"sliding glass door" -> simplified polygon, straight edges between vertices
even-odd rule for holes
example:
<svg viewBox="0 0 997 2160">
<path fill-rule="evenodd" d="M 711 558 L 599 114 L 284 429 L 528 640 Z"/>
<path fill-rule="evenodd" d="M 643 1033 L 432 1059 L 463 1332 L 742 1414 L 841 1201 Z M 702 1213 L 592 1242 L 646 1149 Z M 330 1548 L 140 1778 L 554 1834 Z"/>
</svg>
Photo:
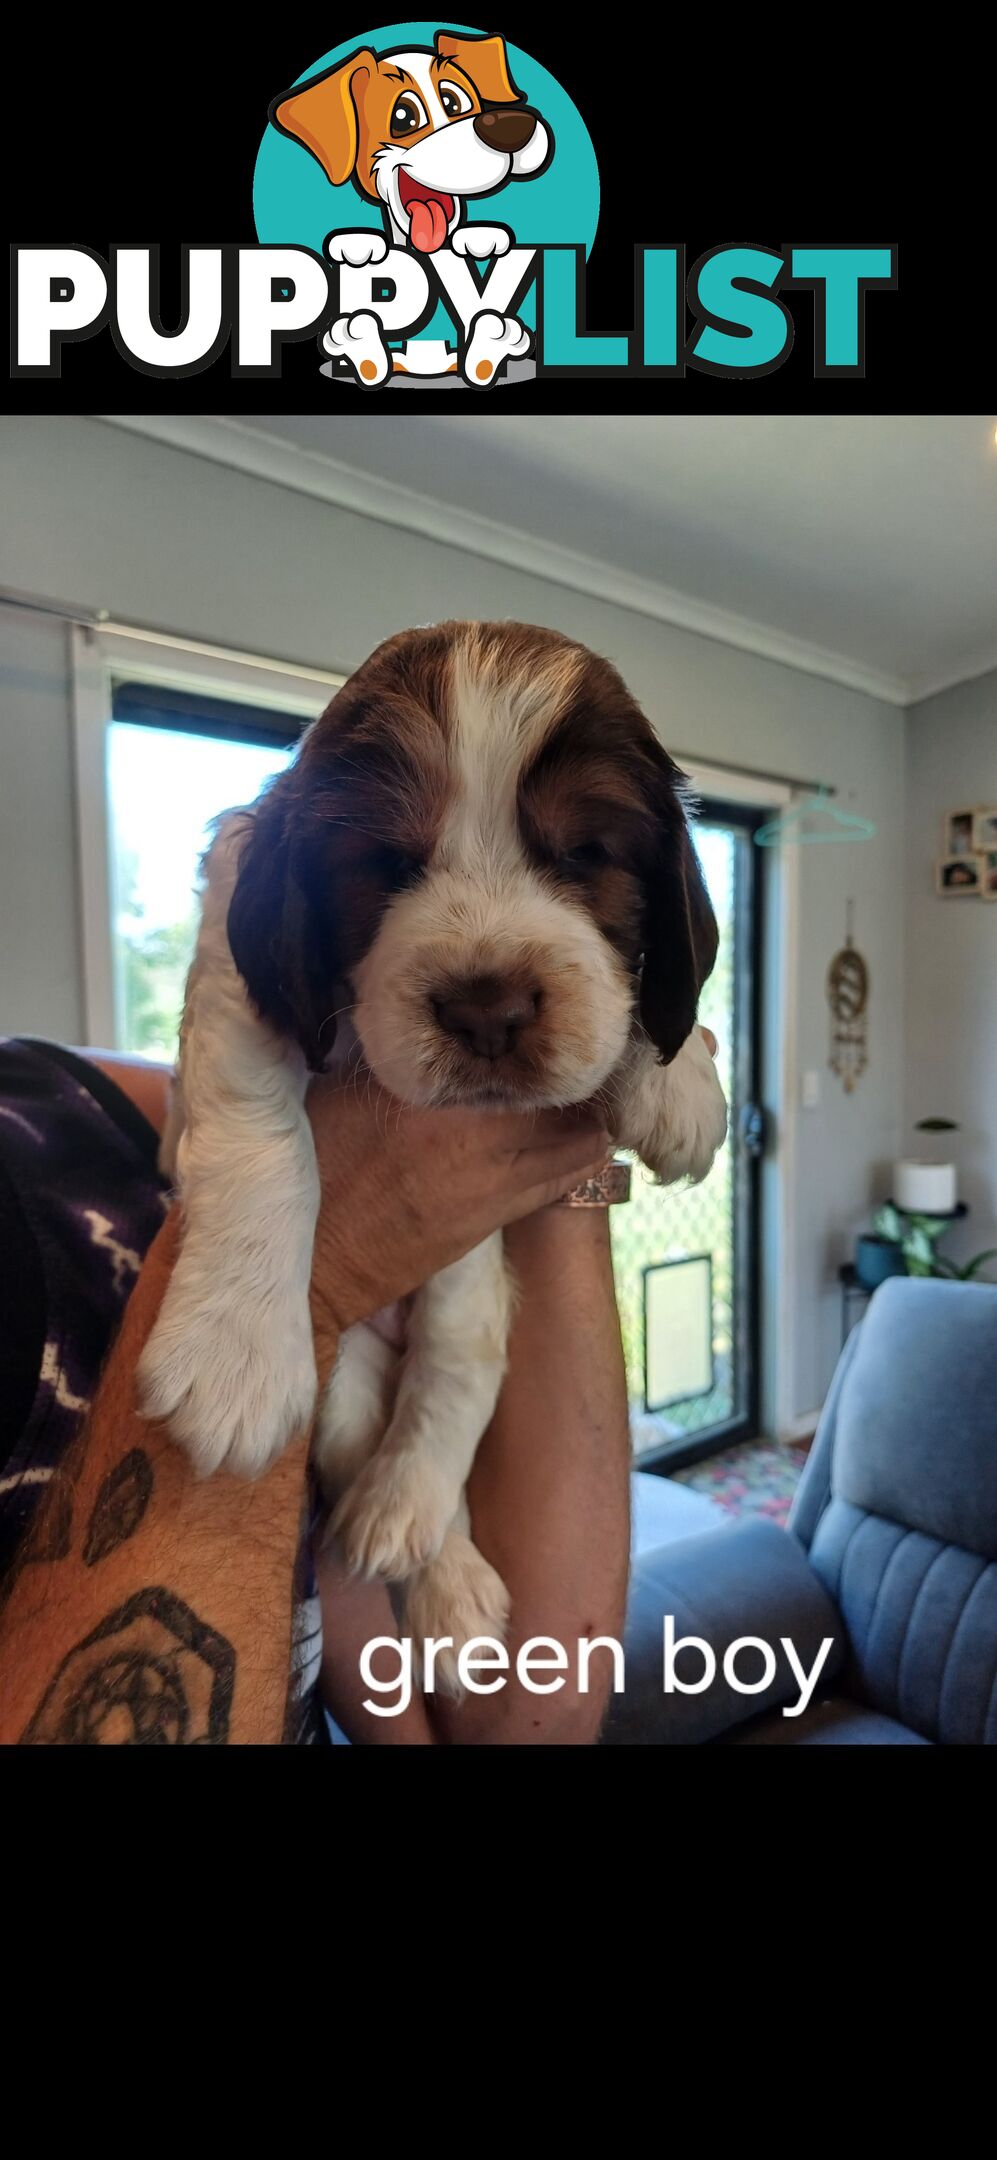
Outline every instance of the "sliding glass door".
<svg viewBox="0 0 997 2160">
<path fill-rule="evenodd" d="M 617 1289 L 625 1347 L 635 1451 L 643 1467 L 673 1468 L 756 1432 L 758 1419 L 758 1192 L 764 1120 L 757 1098 L 760 926 L 757 857 L 752 835 L 762 819 L 736 805 L 704 801 L 693 833 L 720 930 L 718 962 L 701 1000 L 700 1018 L 719 1038 L 718 1069 L 730 1109 L 729 1137 L 702 1186 L 658 1189 L 640 1166 L 634 1170 L 634 1199 L 611 1215 Z"/>
</svg>

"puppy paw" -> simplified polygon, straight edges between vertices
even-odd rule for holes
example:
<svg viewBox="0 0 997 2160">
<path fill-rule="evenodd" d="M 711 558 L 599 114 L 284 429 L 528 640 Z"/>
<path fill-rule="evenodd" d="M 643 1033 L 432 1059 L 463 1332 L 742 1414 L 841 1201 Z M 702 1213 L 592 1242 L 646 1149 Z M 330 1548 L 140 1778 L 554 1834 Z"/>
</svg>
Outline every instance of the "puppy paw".
<svg viewBox="0 0 997 2160">
<path fill-rule="evenodd" d="M 662 1076 L 665 1092 L 661 1114 L 641 1152 L 647 1165 L 663 1183 L 673 1183 L 687 1176 L 695 1183 L 706 1177 L 727 1133 L 727 1104 L 709 1051 L 697 1027 Z"/>
<path fill-rule="evenodd" d="M 353 1573 L 400 1581 L 426 1565 L 439 1551 L 459 1498 L 451 1483 L 421 1456 L 381 1450 L 367 1463 L 339 1501 L 330 1519 L 329 1534 L 338 1540 L 347 1563 Z"/>
<path fill-rule="evenodd" d="M 481 389 L 490 385 L 501 367 L 508 359 L 524 357 L 530 348 L 530 332 L 514 318 L 504 318 L 494 311 L 484 310 L 475 318 L 463 361 L 463 373 L 470 386 Z"/>
<path fill-rule="evenodd" d="M 237 1475 L 257 1477 L 310 1422 L 316 1394 L 316 1375 L 308 1315 L 252 1307 L 244 1297 L 186 1293 L 179 1269 L 166 1295 L 160 1317 L 143 1351 L 137 1374 L 140 1408 L 146 1417 L 167 1420 L 172 1436 L 184 1447 L 201 1475 L 208 1475 L 223 1466 Z"/>
<path fill-rule="evenodd" d="M 374 314 L 368 311 L 359 311 L 351 316 L 338 318 L 321 339 L 322 349 L 334 359 L 347 361 L 361 387 L 374 389 L 384 382 L 389 372 L 390 362 L 380 323 Z"/>
<path fill-rule="evenodd" d="M 669 1185 L 687 1176 L 697 1183 L 706 1176 L 727 1132 L 727 1106 L 714 1063 L 697 1027 L 668 1066 L 662 1066 L 652 1045 L 640 1035 L 613 1078 L 609 1108 L 610 1126 L 617 1144 L 632 1149 L 661 1182 Z"/>
<path fill-rule="evenodd" d="M 413 1645 L 413 1668 L 420 1684 L 424 1676 L 424 1645 L 430 1637 L 437 1642 L 452 1639 L 452 1647 L 434 1653 L 433 1682 L 435 1690 L 457 1699 L 463 1694 L 458 1668 L 459 1653 L 466 1643 L 482 1635 L 504 1643 L 511 1604 L 503 1581 L 468 1537 L 451 1527 L 436 1558 L 407 1586 L 404 1601 L 404 1628 Z"/>
<path fill-rule="evenodd" d="M 507 227 L 475 223 L 457 228 L 450 242 L 451 251 L 457 255 L 475 260 L 484 260 L 505 255 L 511 246 L 512 236 Z"/>
<path fill-rule="evenodd" d="M 350 232 L 336 232 L 329 235 L 325 243 L 325 251 L 331 261 L 353 267 L 362 267 L 383 262 L 388 252 L 387 242 L 383 234 L 374 230 Z"/>
</svg>

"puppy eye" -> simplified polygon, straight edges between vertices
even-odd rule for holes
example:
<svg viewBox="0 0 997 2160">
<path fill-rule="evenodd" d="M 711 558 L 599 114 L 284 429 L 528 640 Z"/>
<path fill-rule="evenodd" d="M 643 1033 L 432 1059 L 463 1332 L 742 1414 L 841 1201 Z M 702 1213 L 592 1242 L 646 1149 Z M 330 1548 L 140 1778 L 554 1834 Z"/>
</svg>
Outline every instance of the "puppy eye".
<svg viewBox="0 0 997 2160">
<path fill-rule="evenodd" d="M 392 112 L 390 122 L 390 131 L 393 136 L 405 137 L 428 125 L 428 118 L 421 100 L 413 93 L 406 93 L 397 100 Z"/>
<path fill-rule="evenodd" d="M 568 869 L 582 872 L 597 869 L 608 863 L 610 859 L 609 852 L 602 842 L 595 839 L 581 844 L 566 853 L 562 858 L 563 865 Z"/>
<path fill-rule="evenodd" d="M 439 85 L 440 101 L 447 117 L 451 119 L 472 111 L 472 100 L 464 89 L 454 83 L 447 81 Z"/>
</svg>

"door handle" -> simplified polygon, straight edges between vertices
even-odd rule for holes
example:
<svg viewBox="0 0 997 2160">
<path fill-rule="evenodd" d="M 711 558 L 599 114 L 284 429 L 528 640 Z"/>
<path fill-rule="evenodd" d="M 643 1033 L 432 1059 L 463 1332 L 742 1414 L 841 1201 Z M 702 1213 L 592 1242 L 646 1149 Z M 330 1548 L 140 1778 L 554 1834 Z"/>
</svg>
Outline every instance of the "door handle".
<svg viewBox="0 0 997 2160">
<path fill-rule="evenodd" d="M 764 1151 L 767 1134 L 767 1120 L 765 1111 L 761 1105 L 756 1103 L 746 1103 L 740 1112 L 739 1128 L 741 1143 L 746 1153 L 753 1159 L 759 1159 Z"/>
</svg>

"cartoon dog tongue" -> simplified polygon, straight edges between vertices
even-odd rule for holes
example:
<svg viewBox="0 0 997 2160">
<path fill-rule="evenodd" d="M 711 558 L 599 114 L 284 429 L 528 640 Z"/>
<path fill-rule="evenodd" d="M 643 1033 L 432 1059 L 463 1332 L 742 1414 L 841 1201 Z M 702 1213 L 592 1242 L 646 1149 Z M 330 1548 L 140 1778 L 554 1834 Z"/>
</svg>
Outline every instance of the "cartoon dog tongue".
<svg viewBox="0 0 997 2160">
<path fill-rule="evenodd" d="M 409 206 L 411 244 L 420 252 L 429 254 L 439 249 L 445 240 L 447 231 L 447 220 L 442 203 L 435 197 L 413 199 Z"/>
</svg>

